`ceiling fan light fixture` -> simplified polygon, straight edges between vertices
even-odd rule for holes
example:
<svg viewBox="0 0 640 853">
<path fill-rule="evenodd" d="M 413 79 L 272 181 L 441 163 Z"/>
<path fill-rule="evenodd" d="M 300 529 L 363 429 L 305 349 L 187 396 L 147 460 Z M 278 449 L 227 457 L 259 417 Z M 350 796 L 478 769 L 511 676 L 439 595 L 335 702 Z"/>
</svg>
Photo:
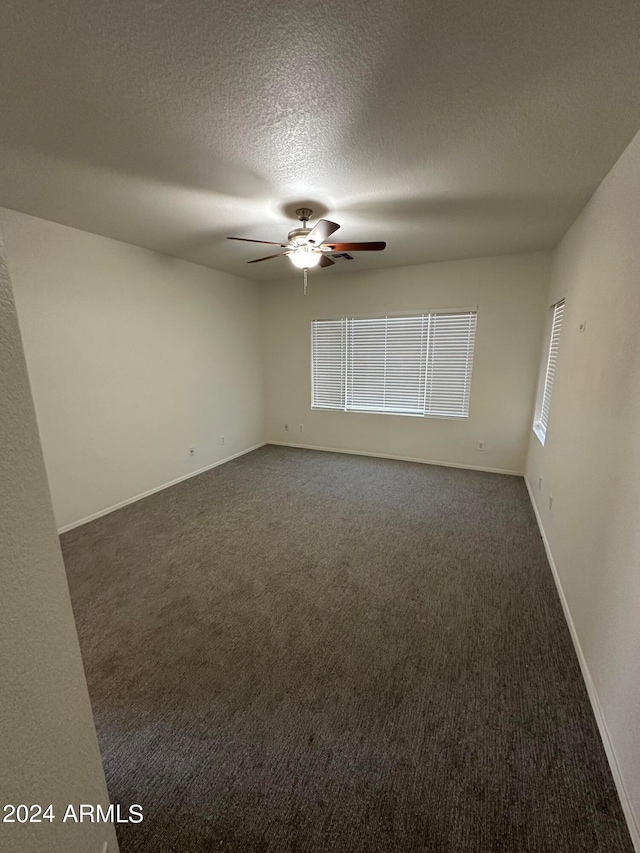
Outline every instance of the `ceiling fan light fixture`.
<svg viewBox="0 0 640 853">
<path fill-rule="evenodd" d="M 295 266 L 300 269 L 308 269 L 317 266 L 321 257 L 321 253 L 315 251 L 309 247 L 302 246 L 289 253 L 288 257 Z"/>
</svg>

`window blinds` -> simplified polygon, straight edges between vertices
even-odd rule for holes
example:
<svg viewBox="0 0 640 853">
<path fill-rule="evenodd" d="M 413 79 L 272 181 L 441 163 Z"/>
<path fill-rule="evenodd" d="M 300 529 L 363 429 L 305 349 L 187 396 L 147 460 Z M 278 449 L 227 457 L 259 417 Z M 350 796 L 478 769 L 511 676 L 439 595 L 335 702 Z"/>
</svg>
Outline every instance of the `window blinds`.
<svg viewBox="0 0 640 853">
<path fill-rule="evenodd" d="M 467 417 L 476 322 L 476 311 L 452 313 L 431 313 L 404 317 L 356 318 L 312 321 L 312 407 L 352 411 L 451 417 Z"/>
<path fill-rule="evenodd" d="M 344 409 L 344 403 L 346 342 L 346 329 L 344 320 L 328 320 L 324 321 L 312 321 L 312 343 L 313 397 L 312 406 L 319 408 L 333 408 Z"/>
<path fill-rule="evenodd" d="M 565 303 L 563 299 L 553 306 L 551 331 L 547 361 L 541 398 L 539 402 L 539 416 L 534 426 L 544 444 L 548 423 L 550 404 L 556 369 L 559 343 Z"/>
</svg>

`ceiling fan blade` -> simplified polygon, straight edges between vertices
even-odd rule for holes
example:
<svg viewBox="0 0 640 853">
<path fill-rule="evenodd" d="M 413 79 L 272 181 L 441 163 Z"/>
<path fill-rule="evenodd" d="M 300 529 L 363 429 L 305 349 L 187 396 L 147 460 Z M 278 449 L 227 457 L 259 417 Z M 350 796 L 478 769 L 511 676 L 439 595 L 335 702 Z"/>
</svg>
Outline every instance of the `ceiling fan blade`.
<svg viewBox="0 0 640 853">
<path fill-rule="evenodd" d="M 274 258 L 291 254 L 287 251 L 256 259 L 247 262 L 250 263 L 255 263 Z"/>
<path fill-rule="evenodd" d="M 331 265 L 333 265 L 336 263 L 332 259 L 325 255 L 322 255 L 318 263 L 318 266 L 323 267 L 327 267 Z"/>
<path fill-rule="evenodd" d="M 318 246 L 322 243 L 332 234 L 340 228 L 339 224 L 321 218 L 307 236 L 306 242 L 316 246 Z"/>
<path fill-rule="evenodd" d="M 381 241 L 379 242 L 363 242 L 359 243 L 355 242 L 349 243 L 324 243 L 321 248 L 330 250 L 336 252 L 365 251 L 382 251 L 386 246 L 386 242 Z"/>
<path fill-rule="evenodd" d="M 284 244 L 276 242 L 271 241 L 257 240 L 248 238 L 232 237 L 227 237 L 227 239 L 239 241 L 243 241 L 248 242 L 265 244 L 281 246 L 283 248 L 288 246 L 288 244 Z"/>
</svg>

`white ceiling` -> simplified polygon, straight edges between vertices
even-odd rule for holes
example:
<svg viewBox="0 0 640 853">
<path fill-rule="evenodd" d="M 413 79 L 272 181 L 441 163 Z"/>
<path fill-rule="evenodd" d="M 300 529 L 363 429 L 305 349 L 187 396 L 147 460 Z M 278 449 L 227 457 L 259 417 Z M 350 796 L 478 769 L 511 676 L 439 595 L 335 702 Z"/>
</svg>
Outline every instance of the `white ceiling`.
<svg viewBox="0 0 640 853">
<path fill-rule="evenodd" d="M 388 241 L 386 252 L 366 255 L 315 275 L 554 247 L 640 125 L 640 4 L 635 0 L 398 0 L 328 0 L 321 2 L 273 0 L 5 0 L 0 9 L 0 205 L 246 276 L 272 279 L 298 273 L 284 257 L 248 267 L 244 261 L 270 253 L 269 248 L 225 241 L 226 234 L 280 241 L 293 225 L 289 214 L 303 202 L 343 225 L 335 239 Z"/>
</svg>

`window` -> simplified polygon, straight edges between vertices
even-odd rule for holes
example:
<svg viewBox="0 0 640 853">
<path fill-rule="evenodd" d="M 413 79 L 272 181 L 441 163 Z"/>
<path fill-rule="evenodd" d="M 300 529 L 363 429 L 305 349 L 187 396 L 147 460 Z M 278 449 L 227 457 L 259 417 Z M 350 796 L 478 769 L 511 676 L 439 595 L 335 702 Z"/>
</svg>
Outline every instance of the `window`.
<svg viewBox="0 0 640 853">
<path fill-rule="evenodd" d="M 474 310 L 461 312 L 440 312 L 401 317 L 347 318 L 332 320 L 313 320 L 311 326 L 312 356 L 312 408 L 365 412 L 455 418 L 468 418 L 470 388 L 476 321 L 476 314 Z"/>
<path fill-rule="evenodd" d="M 565 301 L 561 300 L 551 308 L 551 327 L 544 371 L 540 378 L 536 410 L 533 427 L 534 431 L 544 446 L 548 424 L 550 404 L 556 369 L 558 351 Z"/>
</svg>

